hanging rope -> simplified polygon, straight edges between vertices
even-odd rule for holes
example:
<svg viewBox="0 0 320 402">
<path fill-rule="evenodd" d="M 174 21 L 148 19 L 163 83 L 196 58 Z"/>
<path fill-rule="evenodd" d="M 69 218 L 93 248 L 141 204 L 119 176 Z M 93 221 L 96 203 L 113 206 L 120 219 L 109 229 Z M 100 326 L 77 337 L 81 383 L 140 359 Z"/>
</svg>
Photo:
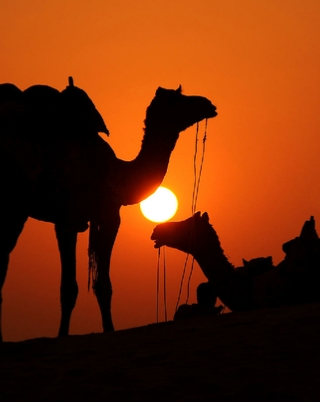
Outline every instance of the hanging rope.
<svg viewBox="0 0 320 402">
<path fill-rule="evenodd" d="M 189 300 L 190 292 L 191 277 L 192 277 L 194 266 L 194 258 L 192 258 L 192 260 L 190 272 L 188 279 L 187 288 L 187 294 L 186 301 L 185 303 L 187 304 Z"/>
<path fill-rule="evenodd" d="M 205 152 L 207 136 L 207 120 L 206 118 L 205 124 L 205 128 L 204 135 L 202 143 L 202 154 L 199 171 L 199 175 L 197 181 L 196 188 L 194 192 L 193 205 L 193 215 L 196 211 L 196 208 L 198 197 L 202 172 L 204 161 Z M 195 183 L 196 181 L 196 175 L 195 177 Z"/>
<path fill-rule="evenodd" d="M 192 207 L 192 215 L 195 215 L 196 209 L 201 179 L 205 153 L 205 148 L 207 137 L 207 124 L 208 120 L 206 118 L 205 123 L 205 129 L 202 144 L 202 153 L 200 165 L 199 170 L 199 175 L 197 178 L 197 162 L 198 140 L 198 125 L 197 123 L 196 136 L 195 148 L 194 161 L 194 184 L 193 188 Z M 192 260 L 191 268 L 188 280 L 187 291 L 186 304 L 188 303 L 190 292 L 191 277 L 192 277 L 194 266 L 194 257 Z"/>
<path fill-rule="evenodd" d="M 179 304 L 182 292 L 184 278 L 185 276 L 189 254 L 187 254 L 186 259 L 184 265 L 182 276 L 180 283 L 179 294 L 178 293 L 178 298 L 175 309 L 175 311 L 176 313 L 179 305 Z"/>
<path fill-rule="evenodd" d="M 158 251 L 157 271 L 156 280 L 156 321 L 158 324 L 159 320 L 159 289 L 160 271 L 160 264 L 161 248 L 159 248 Z"/>
<path fill-rule="evenodd" d="M 164 321 L 167 322 L 167 304 L 166 283 L 166 263 L 165 246 L 162 247 L 158 249 L 158 253 L 157 270 L 156 287 L 156 322 L 159 323 L 159 305 L 160 283 L 160 272 L 161 252 L 161 248 L 163 249 L 163 290 L 164 312 Z"/>
<path fill-rule="evenodd" d="M 207 136 L 207 118 L 205 124 L 205 128 L 204 135 L 202 143 L 202 153 L 200 165 L 199 170 L 199 176 L 197 173 L 197 163 L 198 145 L 199 123 L 197 123 L 196 128 L 195 148 L 193 165 L 194 177 L 192 200 L 192 216 L 196 212 L 196 208 L 198 197 L 203 166 L 204 162 L 205 148 Z M 156 316 L 157 324 L 159 321 L 159 287 L 160 277 L 160 258 L 161 260 L 160 247 L 158 250 L 157 277 Z M 163 256 L 163 270 L 164 292 L 163 296 L 164 298 L 164 311 L 165 321 L 167 321 L 167 311 L 166 288 L 166 271 L 165 250 Z M 186 272 L 189 254 L 187 254 L 180 283 L 178 298 L 175 309 L 175 313 L 177 311 L 180 301 L 182 292 L 183 284 Z M 188 278 L 187 289 L 187 294 L 186 303 L 188 302 L 190 293 L 190 289 L 191 279 L 194 267 L 194 259 L 193 257 L 190 273 Z"/>
<path fill-rule="evenodd" d="M 164 317 L 166 323 L 167 321 L 167 309 L 166 292 L 166 259 L 165 252 L 165 248 L 164 246 L 163 255 L 163 284 L 164 294 L 163 292 L 164 300 Z"/>
<path fill-rule="evenodd" d="M 196 209 L 195 201 L 196 197 L 197 181 L 197 163 L 198 143 L 198 137 L 199 127 L 199 123 L 197 123 L 196 126 L 195 148 L 194 155 L 193 165 L 194 179 L 193 185 L 192 202 L 192 216 L 195 212 L 195 207 Z"/>
<path fill-rule="evenodd" d="M 198 143 L 199 125 L 197 122 L 196 131 L 195 144 L 194 159 L 193 168 L 194 174 L 194 178 L 192 200 L 192 216 L 196 212 L 196 208 L 198 197 L 202 172 L 204 161 L 205 149 L 205 145 L 207 137 L 207 118 L 205 124 L 205 128 L 203 140 L 202 153 L 200 165 L 199 170 L 199 176 L 197 173 L 197 165 Z M 182 291 L 184 279 L 186 273 L 187 263 L 189 258 L 189 254 L 187 254 L 182 275 L 178 297 L 176 305 L 175 312 L 177 311 L 180 302 Z M 190 273 L 188 278 L 186 304 L 188 303 L 190 292 L 190 287 L 194 266 L 194 257 L 192 260 Z"/>
</svg>

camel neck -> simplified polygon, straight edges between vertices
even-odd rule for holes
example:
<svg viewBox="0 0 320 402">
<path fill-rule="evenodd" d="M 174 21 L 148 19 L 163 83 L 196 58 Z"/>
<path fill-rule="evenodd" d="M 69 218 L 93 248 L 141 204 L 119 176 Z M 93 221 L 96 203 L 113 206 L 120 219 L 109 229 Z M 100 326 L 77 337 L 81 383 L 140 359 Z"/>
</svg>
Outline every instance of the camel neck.
<svg viewBox="0 0 320 402">
<path fill-rule="evenodd" d="M 213 285 L 215 288 L 218 296 L 221 301 L 233 311 L 238 311 L 247 309 L 250 302 L 250 295 L 248 295 L 247 285 L 237 273 L 234 268 L 225 255 L 219 243 L 213 240 L 210 244 L 202 243 L 200 252 L 195 253 L 195 258 L 204 274 Z"/>
<path fill-rule="evenodd" d="M 144 128 L 144 136 L 142 140 L 142 144 L 140 152 L 141 153 L 147 152 L 148 153 L 158 149 L 164 152 L 167 152 L 169 156 L 173 150 L 179 137 L 179 132 L 175 130 L 171 129 L 167 127 L 162 127 L 159 125 L 153 127 L 149 125 Z"/>
<path fill-rule="evenodd" d="M 169 160 L 180 133 L 173 133 L 163 132 L 159 129 L 154 130 L 146 128 L 140 152 L 134 160 L 127 162 L 123 162 L 125 189 L 123 200 L 123 205 L 130 205 L 138 203 L 150 195 L 160 186 L 167 171 Z"/>
<path fill-rule="evenodd" d="M 234 268 L 225 255 L 220 245 L 214 246 L 211 244 L 202 243 L 198 250 L 196 252 L 194 257 L 200 266 L 204 274 L 208 280 L 218 284 L 223 281 L 227 275 L 232 275 L 234 271 Z"/>
</svg>

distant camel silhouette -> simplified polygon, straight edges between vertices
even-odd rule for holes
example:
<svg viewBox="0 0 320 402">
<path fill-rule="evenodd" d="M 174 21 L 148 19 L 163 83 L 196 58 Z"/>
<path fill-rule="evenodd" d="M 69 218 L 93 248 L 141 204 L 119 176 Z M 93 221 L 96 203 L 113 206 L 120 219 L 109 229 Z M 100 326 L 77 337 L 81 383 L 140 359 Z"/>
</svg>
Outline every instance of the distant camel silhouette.
<svg viewBox="0 0 320 402">
<path fill-rule="evenodd" d="M 151 239 L 155 241 L 155 249 L 165 245 L 193 255 L 213 289 L 213 293 L 217 295 L 223 303 L 233 311 L 237 311 L 307 302 L 320 301 L 319 285 L 320 275 L 320 242 L 315 227 L 315 222 L 313 217 L 306 221 L 301 232 L 300 236 L 284 244 L 283 249 L 286 254 L 285 259 L 276 266 L 273 266 L 271 257 L 255 259 L 245 263 L 244 267 L 235 268 L 228 260 L 221 247 L 219 239 L 209 220 L 208 214 L 198 212 L 193 216 L 181 222 L 169 222 L 157 225 L 152 234 Z"/>
<path fill-rule="evenodd" d="M 70 80 L 67 88 L 61 92 L 46 86 L 34 86 L 22 92 L 12 84 L 3 84 L 0 88 L 0 152 L 2 200 L 2 208 L 0 254 L 0 290 L 4 283 L 10 255 L 28 217 L 54 223 L 61 259 L 61 316 L 59 336 L 67 335 L 72 311 L 75 305 L 78 291 L 76 279 L 76 247 L 77 233 L 86 230 L 90 221 L 89 248 L 94 291 L 100 308 L 104 332 L 113 330 L 111 311 L 112 288 L 109 273 L 111 253 L 120 223 L 119 211 L 122 205 L 136 204 L 154 192 L 165 176 L 171 154 L 181 131 L 204 119 L 216 116 L 216 108 L 204 97 L 183 95 L 180 87 L 176 90 L 158 88 L 155 96 L 147 109 L 141 150 L 133 161 L 124 161 L 117 158 L 113 150 L 97 133 L 108 132 L 102 118 L 87 95 Z"/>
<path fill-rule="evenodd" d="M 178 307 L 174 315 L 174 321 L 175 321 L 187 318 L 203 316 L 211 316 L 220 314 L 223 309 L 223 306 L 216 307 L 217 297 L 216 293 L 215 288 L 211 282 L 206 282 L 204 283 L 200 283 L 197 288 L 197 303 L 193 304 L 183 304 Z"/>
</svg>

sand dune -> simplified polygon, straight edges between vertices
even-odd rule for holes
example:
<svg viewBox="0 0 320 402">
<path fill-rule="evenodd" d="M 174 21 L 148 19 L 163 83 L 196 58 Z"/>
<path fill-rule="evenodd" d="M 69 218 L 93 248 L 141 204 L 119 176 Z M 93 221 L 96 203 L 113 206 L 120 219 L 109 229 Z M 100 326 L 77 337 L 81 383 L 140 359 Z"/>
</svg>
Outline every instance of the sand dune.
<svg viewBox="0 0 320 402">
<path fill-rule="evenodd" d="M 55 339 L 44 338 L 14 343 L 4 343 L 1 348 L 0 379 L 0 401 L 42 400 L 52 401 L 83 400 L 92 401 L 109 400 L 174 400 L 255 401 L 320 401 L 320 349 L 319 345 L 320 325 L 320 303 L 297 306 L 262 310 L 253 312 L 224 314 L 220 316 L 157 324 L 106 334 L 94 334 Z"/>
</svg>

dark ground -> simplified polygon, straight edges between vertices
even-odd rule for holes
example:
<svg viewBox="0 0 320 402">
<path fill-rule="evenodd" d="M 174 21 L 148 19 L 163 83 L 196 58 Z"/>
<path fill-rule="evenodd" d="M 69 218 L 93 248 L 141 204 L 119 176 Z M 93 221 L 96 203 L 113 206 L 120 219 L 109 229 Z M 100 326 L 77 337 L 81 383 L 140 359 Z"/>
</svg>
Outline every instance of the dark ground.
<svg viewBox="0 0 320 402">
<path fill-rule="evenodd" d="M 262 310 L 251 312 L 226 314 L 210 318 L 200 318 L 152 325 L 106 334 L 94 334 L 55 339 L 44 338 L 14 343 L 4 343 L 0 350 L 0 401 L 116 401 L 120 400 L 173 401 L 203 400 L 208 401 L 320 401 L 320 304 L 308 304 L 297 306 Z"/>
</svg>

